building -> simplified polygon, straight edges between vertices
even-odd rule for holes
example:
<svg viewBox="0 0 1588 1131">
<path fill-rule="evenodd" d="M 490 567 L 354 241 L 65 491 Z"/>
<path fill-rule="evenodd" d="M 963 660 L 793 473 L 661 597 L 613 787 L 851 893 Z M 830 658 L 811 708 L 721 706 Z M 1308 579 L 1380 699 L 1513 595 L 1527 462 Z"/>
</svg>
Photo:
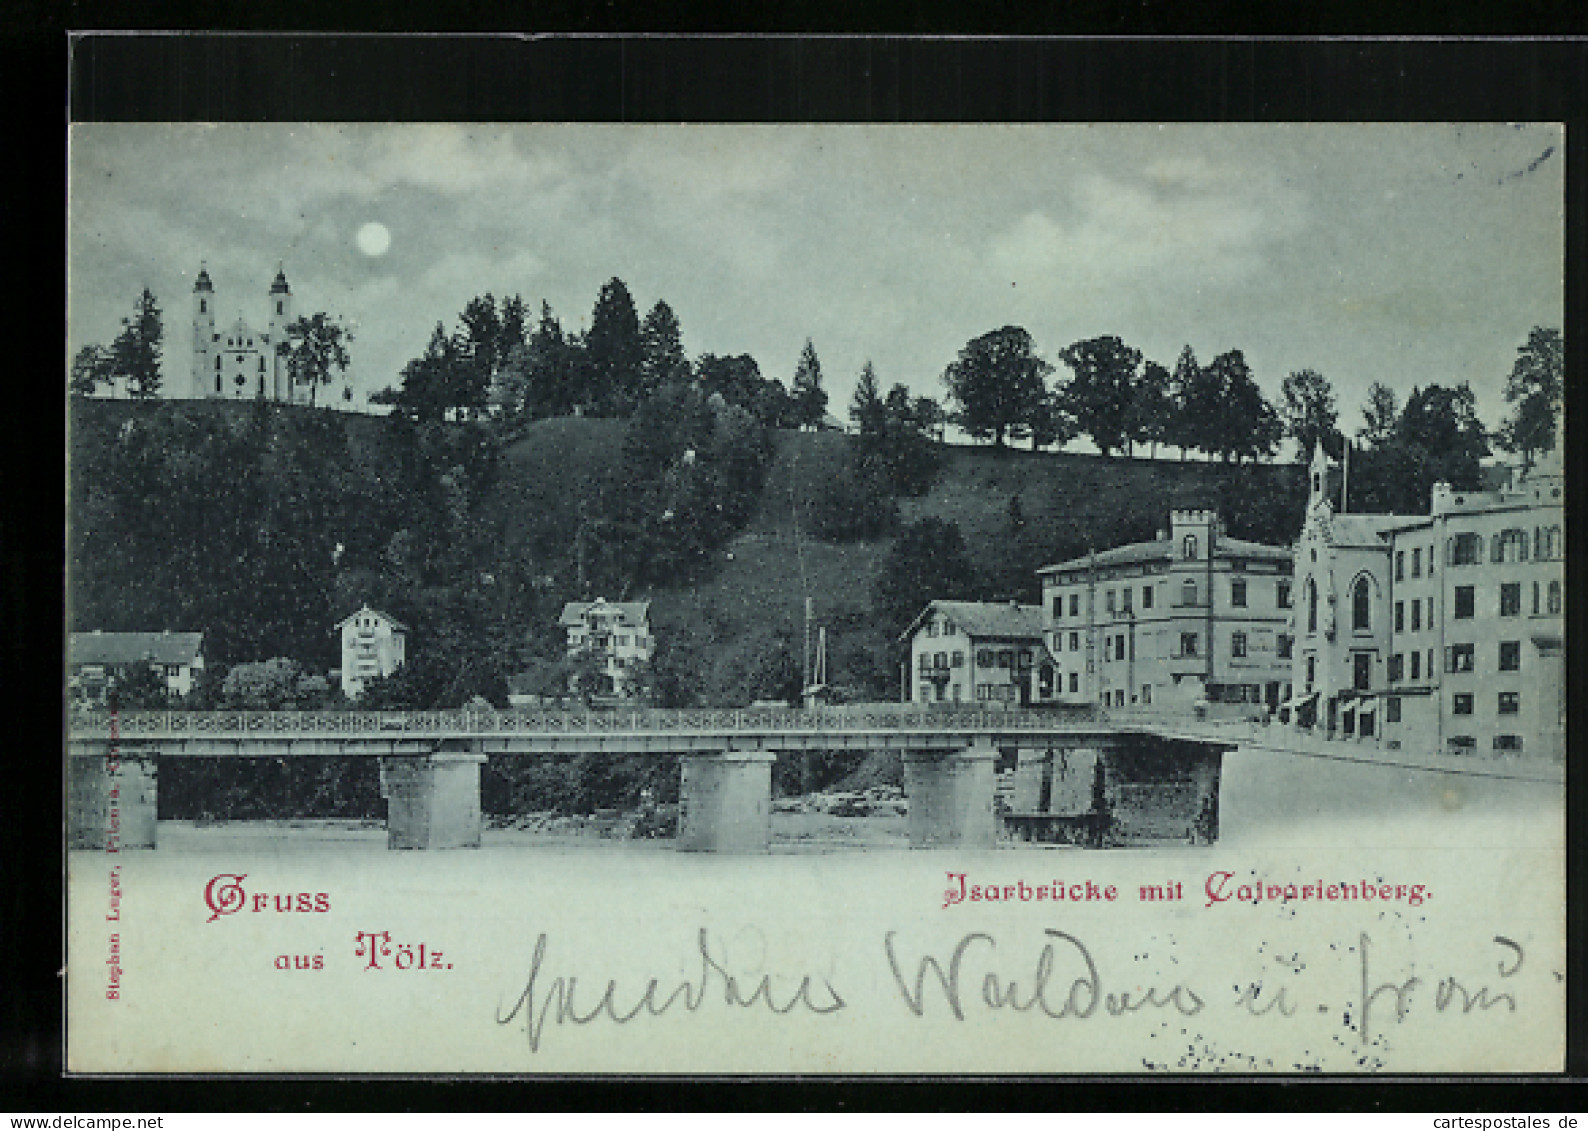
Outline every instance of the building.
<svg viewBox="0 0 1588 1131">
<path fill-rule="evenodd" d="M 361 695 L 368 681 L 389 676 L 405 662 L 405 641 L 408 628 L 389 615 L 365 605 L 337 624 L 341 637 L 341 686 L 347 698 L 356 699 Z"/>
<path fill-rule="evenodd" d="M 1174 712 L 1210 709 L 1215 715 L 1251 714 L 1274 709 L 1289 696 L 1292 640 L 1289 627 L 1294 559 L 1291 550 L 1230 537 L 1213 510 L 1174 510 L 1168 528 L 1151 541 L 1115 547 L 1041 569 L 1043 634 L 1054 664 L 1055 702 Z"/>
<path fill-rule="evenodd" d="M 1437 483 L 1427 516 L 1334 515 L 1329 463 L 1320 450 L 1314 455 L 1307 525 L 1300 548 L 1318 590 L 1317 628 L 1306 600 L 1297 611 L 1297 722 L 1339 739 L 1377 744 L 1392 749 L 1562 757 L 1564 740 L 1564 480 L 1558 468 L 1539 468 L 1497 491 L 1462 492 Z"/>
<path fill-rule="evenodd" d="M 312 389 L 294 382 L 285 355 L 288 343 L 287 329 L 295 319 L 292 291 L 280 267 L 264 298 L 264 322 L 260 325 L 250 324 L 240 316 L 223 327 L 219 323 L 215 288 L 206 268 L 202 264 L 194 285 L 192 369 L 190 396 L 196 399 L 266 400 L 283 403 L 310 404 Z M 341 399 L 351 400 L 350 388 L 344 382 Z"/>
<path fill-rule="evenodd" d="M 152 668 L 164 682 L 167 690 L 172 696 L 184 696 L 192 691 L 197 674 L 204 668 L 202 632 L 106 632 L 96 631 L 70 634 L 68 642 L 68 685 L 73 699 L 95 705 L 105 705 L 109 689 L 139 666 Z"/>
<path fill-rule="evenodd" d="M 902 698 L 912 703 L 963 703 L 981 706 L 1022 707 L 1053 700 L 1054 666 L 1044 644 L 1041 608 L 1032 605 L 939 600 L 929 603 L 900 638 L 908 644 L 908 658 Z"/>
<path fill-rule="evenodd" d="M 634 669 L 652 657 L 654 642 L 648 619 L 649 601 L 609 603 L 601 598 L 591 602 L 570 602 L 565 605 L 559 623 L 567 631 L 567 652 L 571 658 L 586 652 L 594 657 L 601 667 L 603 686 L 597 689 L 597 694 L 625 696 L 630 693 L 630 681 Z"/>
</svg>

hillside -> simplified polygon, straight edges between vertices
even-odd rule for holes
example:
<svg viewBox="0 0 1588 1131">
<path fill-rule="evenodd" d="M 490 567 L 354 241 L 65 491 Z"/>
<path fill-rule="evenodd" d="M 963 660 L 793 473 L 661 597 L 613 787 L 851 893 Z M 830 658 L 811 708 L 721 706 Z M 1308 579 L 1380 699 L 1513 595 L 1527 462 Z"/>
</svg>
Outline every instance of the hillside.
<svg viewBox="0 0 1588 1131">
<path fill-rule="evenodd" d="M 401 430 L 380 418 L 274 407 L 262 447 L 227 449 L 229 460 L 256 458 L 261 465 L 237 477 L 249 490 L 194 478 L 176 492 L 137 494 L 118 481 L 114 451 L 130 431 L 155 437 L 165 475 L 186 474 L 228 436 L 267 427 L 252 405 L 182 402 L 139 403 L 96 401 L 74 402 L 72 420 L 74 547 L 87 548 L 73 575 L 72 627 L 202 629 L 228 641 L 232 661 L 323 635 L 347 601 L 389 591 L 409 576 L 427 594 L 451 586 L 447 599 L 397 610 L 424 622 L 427 607 L 454 607 L 476 572 L 493 580 L 496 618 L 503 633 L 556 639 L 549 622 L 561 601 L 577 595 L 577 564 L 570 548 L 586 514 L 619 491 L 625 422 L 570 417 L 538 421 L 505 438 L 491 474 L 480 474 L 466 527 L 441 488 L 462 444 L 430 435 L 423 459 L 405 454 Z M 712 557 L 698 582 L 618 596 L 651 598 L 657 632 L 697 675 L 705 702 L 734 703 L 781 690 L 798 667 L 805 597 L 829 632 L 831 681 L 886 695 L 897 687 L 895 651 L 871 612 L 873 587 L 892 538 L 833 545 L 809 536 L 808 507 L 819 486 L 840 473 L 850 439 L 842 434 L 779 432 L 765 484 L 747 525 Z M 1292 539 L 1300 519 L 1303 480 L 1297 469 L 947 446 L 936 483 L 924 497 L 899 501 L 902 522 L 934 517 L 958 523 L 984 582 L 981 596 L 1034 598 L 1034 568 L 1097 547 L 1153 536 L 1173 506 L 1219 507 L 1233 534 L 1277 543 Z M 281 525 L 316 563 L 262 591 L 247 532 L 257 513 L 282 514 Z M 259 606 L 273 591 L 297 615 L 325 622 L 273 635 L 265 628 L 233 630 L 234 610 Z M 310 452 L 310 442 L 343 447 L 333 458 Z M 450 543 L 470 537 L 471 557 Z M 464 425 L 433 426 L 461 437 Z M 318 644 L 304 662 L 324 661 Z M 289 594 L 288 583 L 317 592 Z M 415 458 L 431 471 L 406 467 Z"/>
</svg>

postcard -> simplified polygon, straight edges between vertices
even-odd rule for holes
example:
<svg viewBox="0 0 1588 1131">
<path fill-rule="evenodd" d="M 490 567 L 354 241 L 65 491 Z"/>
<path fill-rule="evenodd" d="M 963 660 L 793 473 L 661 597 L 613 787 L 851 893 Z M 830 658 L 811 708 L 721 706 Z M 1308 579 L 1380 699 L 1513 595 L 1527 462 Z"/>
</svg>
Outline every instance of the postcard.
<svg viewBox="0 0 1588 1131">
<path fill-rule="evenodd" d="M 1554 1072 L 1565 1050 L 1563 287 L 1563 129 L 1559 124 L 619 125 L 78 123 L 70 131 L 68 403 L 67 1064 L 71 1073 L 830 1074 Z"/>
</svg>

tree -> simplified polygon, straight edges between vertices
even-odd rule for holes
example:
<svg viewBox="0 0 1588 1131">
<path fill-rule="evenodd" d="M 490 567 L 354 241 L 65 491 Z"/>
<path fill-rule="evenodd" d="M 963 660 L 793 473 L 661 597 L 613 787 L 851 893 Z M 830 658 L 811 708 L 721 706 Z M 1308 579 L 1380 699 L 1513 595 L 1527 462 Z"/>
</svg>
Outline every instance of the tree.
<svg viewBox="0 0 1588 1131">
<path fill-rule="evenodd" d="M 1286 433 L 1297 442 L 1296 461 L 1303 464 L 1309 463 L 1317 443 L 1323 442 L 1327 450 L 1337 451 L 1342 438 L 1337 427 L 1338 416 L 1333 389 L 1325 377 L 1312 369 L 1302 369 L 1287 376 L 1282 385 L 1283 405 L 1281 411 Z"/>
<path fill-rule="evenodd" d="M 1089 435 L 1104 457 L 1130 441 L 1130 408 L 1143 355 L 1113 335 L 1075 342 L 1061 351 L 1060 356 L 1073 374 L 1061 393 L 1061 402 L 1075 421 L 1080 432 Z"/>
<path fill-rule="evenodd" d="M 156 395 L 162 383 L 161 370 L 162 314 L 152 293 L 146 286 L 136 302 L 133 315 L 123 321 L 123 328 L 110 348 L 109 377 L 125 381 L 129 394 L 142 400 Z"/>
<path fill-rule="evenodd" d="M 819 428 L 826 412 L 828 397 L 822 386 L 822 375 L 820 363 L 811 341 L 807 339 L 802 349 L 797 363 L 793 385 L 794 416 L 798 427 L 809 429 Z"/>
<path fill-rule="evenodd" d="M 957 523 L 930 517 L 904 527 L 881 566 L 874 585 L 875 606 L 890 635 L 896 637 L 925 605 L 935 599 L 975 599 L 981 594 L 978 576 L 969 558 L 965 542 Z"/>
<path fill-rule="evenodd" d="M 73 394 L 89 396 L 94 394 L 100 384 L 110 379 L 110 358 L 105 348 L 95 345 L 86 345 L 79 350 L 73 361 L 69 383 L 69 389 Z"/>
<path fill-rule="evenodd" d="M 311 405 L 315 404 L 318 386 L 331 383 L 335 375 L 345 373 L 350 358 L 345 347 L 347 332 L 321 311 L 312 315 L 295 319 L 286 329 L 287 340 L 283 344 L 288 372 L 293 385 L 309 387 Z"/>
<path fill-rule="evenodd" d="M 584 337 L 584 348 L 590 367 L 589 407 L 598 415 L 628 415 L 643 397 L 641 377 L 643 354 L 638 316 L 631 294 L 621 279 L 614 277 L 602 286 L 593 309 L 590 327 Z"/>
<path fill-rule="evenodd" d="M 1254 379 L 1241 351 L 1233 350 L 1217 357 L 1211 367 L 1224 390 L 1225 404 L 1223 439 L 1220 454 L 1226 460 L 1261 459 L 1271 457 L 1283 436 L 1283 424 L 1277 411 L 1264 395 Z"/>
<path fill-rule="evenodd" d="M 444 420 L 447 409 L 455 405 L 454 378 L 457 362 L 455 341 L 448 336 L 442 323 L 437 323 L 424 353 L 405 364 L 400 376 L 401 385 L 396 391 L 386 390 L 376 396 L 378 401 L 395 405 L 417 422 Z"/>
<path fill-rule="evenodd" d="M 1356 434 L 1369 448 L 1381 448 L 1393 437 L 1399 412 L 1396 395 L 1393 390 L 1379 382 L 1375 381 L 1369 387 L 1367 398 L 1361 409 L 1365 424 Z"/>
<path fill-rule="evenodd" d="M 1172 376 L 1170 393 L 1174 412 L 1164 431 L 1164 441 L 1180 448 L 1182 462 L 1186 457 L 1189 449 L 1198 446 L 1207 429 L 1207 422 L 1204 418 L 1217 411 L 1216 398 L 1212 404 L 1204 385 L 1205 371 L 1198 361 L 1191 347 L 1187 344 L 1180 353 Z"/>
<path fill-rule="evenodd" d="M 1045 379 L 1053 367 L 1033 353 L 1031 336 L 1021 327 L 1007 326 L 969 341 L 942 376 L 958 409 L 958 423 L 967 433 L 977 438 L 992 437 L 995 447 L 1002 448 L 1010 427 L 1030 420 L 1046 395 Z"/>
<path fill-rule="evenodd" d="M 1506 450 L 1523 454 L 1524 468 L 1532 468 L 1535 454 L 1553 451 L 1556 441 L 1556 428 L 1563 388 L 1564 366 L 1564 343 L 1559 330 L 1533 327 L 1526 343 L 1520 347 L 1505 389 L 1506 402 L 1515 406 L 1511 416 L 1502 426 L 1497 440 Z"/>
<path fill-rule="evenodd" d="M 1420 448 L 1429 455 L 1432 474 L 1458 488 L 1475 489 L 1481 482 L 1480 460 L 1490 454 L 1486 432 L 1476 413 L 1475 397 L 1466 382 L 1454 388 L 1431 385 L 1421 389 L 1414 387 L 1396 423 L 1394 438 L 1397 445 Z"/>
<path fill-rule="evenodd" d="M 886 424 L 887 412 L 872 364 L 868 358 L 864 365 L 849 407 L 849 417 L 863 436 L 869 434 L 880 434 Z"/>
<path fill-rule="evenodd" d="M 524 370 L 526 412 L 535 417 L 565 415 L 571 412 L 578 398 L 576 350 L 565 334 L 549 303 L 542 301 L 539 321 L 526 343 Z"/>
<path fill-rule="evenodd" d="M 1126 418 L 1126 442 L 1150 444 L 1150 456 L 1155 459 L 1158 445 L 1167 441 L 1172 431 L 1175 408 L 1173 392 L 1173 376 L 1167 368 L 1149 359 L 1145 363 L 1131 396 Z"/>
<path fill-rule="evenodd" d="M 686 382 L 690 376 L 690 365 L 681 342 L 681 329 L 675 313 L 665 301 L 658 300 L 647 314 L 639 329 L 641 352 L 639 392 L 641 401 L 665 385 Z"/>
<path fill-rule="evenodd" d="M 221 688 L 221 700 L 224 709 L 257 710 L 276 710 L 297 705 L 306 677 L 300 665 L 294 660 L 279 657 L 266 661 L 237 664 L 228 671 Z"/>
</svg>

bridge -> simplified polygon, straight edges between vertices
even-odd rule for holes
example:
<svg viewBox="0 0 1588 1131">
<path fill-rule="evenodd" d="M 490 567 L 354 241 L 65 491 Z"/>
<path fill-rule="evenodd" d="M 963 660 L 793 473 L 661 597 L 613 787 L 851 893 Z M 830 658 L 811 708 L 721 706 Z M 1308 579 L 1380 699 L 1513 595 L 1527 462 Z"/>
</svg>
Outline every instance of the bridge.
<svg viewBox="0 0 1588 1131">
<path fill-rule="evenodd" d="M 1354 750 L 1279 727 L 1209 722 L 1075 708 L 1064 710 L 987 710 L 878 704 L 854 707 L 580 711 L 465 709 L 433 711 L 179 711 L 75 712 L 67 722 L 69 824 L 73 846 L 102 846 L 112 834 L 126 847 L 155 844 L 159 757 L 378 757 L 388 810 L 388 845 L 394 848 L 467 847 L 481 843 L 480 770 L 488 757 L 588 754 L 679 756 L 681 764 L 678 848 L 697 851 L 766 852 L 770 843 L 771 766 L 779 752 L 892 749 L 903 754 L 911 846 L 992 847 L 996 840 L 995 761 L 1013 762 L 1015 826 L 1027 829 L 1055 827 L 1094 843 L 1216 840 L 1219 766 L 1224 752 L 1244 746 L 1448 770 L 1448 761 Z M 1495 776 L 1557 775 L 1558 767 L 1537 770 L 1496 764 Z"/>
</svg>

